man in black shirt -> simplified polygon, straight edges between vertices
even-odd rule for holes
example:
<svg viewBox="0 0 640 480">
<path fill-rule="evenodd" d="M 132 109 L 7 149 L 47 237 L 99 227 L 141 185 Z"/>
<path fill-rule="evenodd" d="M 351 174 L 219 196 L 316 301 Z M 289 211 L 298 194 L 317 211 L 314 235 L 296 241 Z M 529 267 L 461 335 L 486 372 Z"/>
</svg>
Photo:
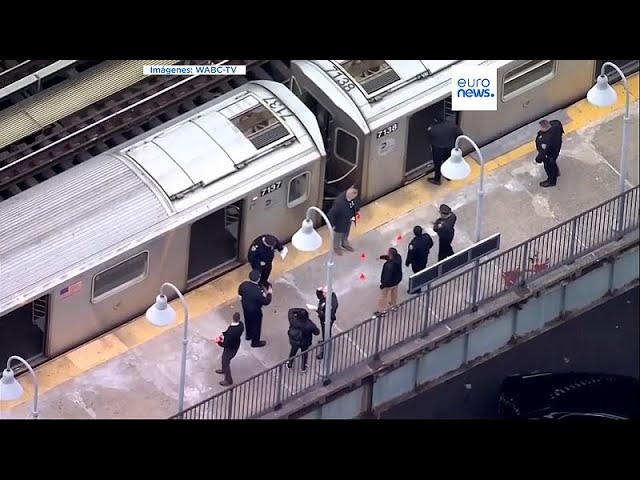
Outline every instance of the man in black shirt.
<svg viewBox="0 0 640 480">
<path fill-rule="evenodd" d="M 225 379 L 218 384 L 224 386 L 228 386 L 233 384 L 230 366 L 230 362 L 236 355 L 240 347 L 242 334 L 244 331 L 244 326 L 240 319 L 240 312 L 234 312 L 232 322 L 228 328 L 218 337 L 217 342 L 219 346 L 223 347 L 222 360 L 221 358 L 222 368 L 215 371 L 218 374 L 223 374 Z"/>
<path fill-rule="evenodd" d="M 270 287 L 268 280 L 272 270 L 272 265 L 274 258 L 274 250 L 282 252 L 284 247 L 280 241 L 274 236 L 269 234 L 265 234 L 258 237 L 254 240 L 249 248 L 248 256 L 248 260 L 253 270 L 258 270 L 261 274 L 259 282 L 265 289 Z"/>
<path fill-rule="evenodd" d="M 246 324 L 246 340 L 251 341 L 251 346 L 255 348 L 264 347 L 267 343 L 261 339 L 261 331 L 263 314 L 262 313 L 262 307 L 271 303 L 272 299 L 272 290 L 270 286 L 265 292 L 258 284 L 260 277 L 260 271 L 256 270 L 252 270 L 249 277 L 249 281 L 245 281 L 239 286 L 238 293 L 240 295 L 242 307 Z"/>
<path fill-rule="evenodd" d="M 557 178 L 560 174 L 557 162 L 562 145 L 562 136 L 564 132 L 561 122 L 553 119 L 550 123 L 547 119 L 539 122 L 540 128 L 535 141 L 536 147 L 538 154 L 536 161 L 543 164 L 547 177 L 544 181 L 540 182 L 540 186 L 545 187 L 550 187 L 555 186 L 557 182 Z"/>
<path fill-rule="evenodd" d="M 429 127 L 427 131 L 431 145 L 432 153 L 432 157 L 434 165 L 434 177 L 426 179 L 431 183 L 437 185 L 441 185 L 441 166 L 451 154 L 451 150 L 455 147 L 455 142 L 458 136 L 462 135 L 462 132 L 458 125 L 452 121 L 435 118 L 434 124 Z"/>
<path fill-rule="evenodd" d="M 321 287 L 316 289 L 316 295 L 318 299 L 317 314 L 318 314 L 322 335 L 322 339 L 323 343 L 327 339 L 325 329 L 326 329 L 325 325 L 327 301 L 327 287 Z M 336 313 L 339 305 L 337 295 L 332 291 L 332 298 L 330 326 L 332 327 L 336 319 Z M 318 359 L 322 359 L 324 355 L 324 348 L 321 348 L 317 356 Z M 331 338 L 331 331 L 327 337 Z"/>
<path fill-rule="evenodd" d="M 448 205 L 443 204 L 439 206 L 440 218 L 435 221 L 433 229 L 438 235 L 439 241 L 438 262 L 454 254 L 451 244 L 454 238 L 455 232 L 455 225 L 457 218 Z"/>
<path fill-rule="evenodd" d="M 430 251 L 434 244 L 430 234 L 424 233 L 422 227 L 418 226 L 414 226 L 413 232 L 415 236 L 411 241 L 408 247 L 408 251 L 406 259 L 406 265 L 407 267 L 411 265 L 413 273 L 416 273 L 426 268 Z"/>
</svg>

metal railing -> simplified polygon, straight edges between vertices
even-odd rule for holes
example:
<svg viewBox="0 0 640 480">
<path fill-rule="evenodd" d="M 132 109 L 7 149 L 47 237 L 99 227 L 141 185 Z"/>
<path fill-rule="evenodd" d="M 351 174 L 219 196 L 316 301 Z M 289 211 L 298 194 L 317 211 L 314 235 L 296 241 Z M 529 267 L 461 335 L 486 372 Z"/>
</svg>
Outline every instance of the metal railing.
<svg viewBox="0 0 640 480">
<path fill-rule="evenodd" d="M 329 378 L 333 378 L 367 362 L 378 360 L 381 353 L 403 343 L 424 335 L 439 324 L 467 313 L 480 305 L 576 260 L 638 228 L 640 215 L 639 191 L 637 186 L 514 247 L 487 257 L 454 276 L 435 281 L 425 291 L 399 304 L 397 310 L 386 312 L 383 316 L 371 318 L 331 338 L 332 364 Z M 317 344 L 308 350 L 308 367 L 306 373 L 299 370 L 304 353 L 296 355 L 292 370 L 287 367 L 287 360 L 199 403 L 172 417 L 174 419 L 239 419 L 254 418 L 278 409 L 286 402 L 296 399 L 323 383 L 322 373 L 322 361 L 316 358 L 324 344 Z M 617 214 L 622 211 L 622 229 L 618 230 Z"/>
</svg>

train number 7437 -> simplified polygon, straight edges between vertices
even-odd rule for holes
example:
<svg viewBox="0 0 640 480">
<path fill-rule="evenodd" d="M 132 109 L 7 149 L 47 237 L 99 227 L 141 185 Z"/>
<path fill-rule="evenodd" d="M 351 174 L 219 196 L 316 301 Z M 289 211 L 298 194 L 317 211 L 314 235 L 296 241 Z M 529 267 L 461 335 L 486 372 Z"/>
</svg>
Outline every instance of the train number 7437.
<svg viewBox="0 0 640 480">
<path fill-rule="evenodd" d="M 280 188 L 281 188 L 282 184 L 281 180 L 261 190 L 261 196 L 264 196 L 269 194 Z"/>
</svg>

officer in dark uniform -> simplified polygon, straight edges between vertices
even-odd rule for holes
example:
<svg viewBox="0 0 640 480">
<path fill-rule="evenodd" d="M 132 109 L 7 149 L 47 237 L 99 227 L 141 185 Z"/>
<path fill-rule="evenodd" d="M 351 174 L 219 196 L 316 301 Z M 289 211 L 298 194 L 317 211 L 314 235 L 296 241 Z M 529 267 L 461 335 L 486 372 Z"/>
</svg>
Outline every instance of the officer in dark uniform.
<svg viewBox="0 0 640 480">
<path fill-rule="evenodd" d="M 462 131 L 457 124 L 449 120 L 435 118 L 433 123 L 427 130 L 431 146 L 433 163 L 434 163 L 434 177 L 426 179 L 431 183 L 437 185 L 441 185 L 441 165 L 451 156 L 451 151 L 455 146 L 455 142 L 458 136 L 462 135 Z"/>
<path fill-rule="evenodd" d="M 540 183 L 540 187 L 550 187 L 555 186 L 557 182 L 557 178 L 560 174 L 557 164 L 557 160 L 562 146 L 562 136 L 564 132 L 562 125 L 557 119 L 550 122 L 546 120 L 539 121 L 540 129 L 536 137 L 535 143 L 538 154 L 536 158 L 536 163 L 542 163 L 548 178 Z"/>
<path fill-rule="evenodd" d="M 266 342 L 261 339 L 262 315 L 262 307 L 271 303 L 272 299 L 272 290 L 270 286 L 266 291 L 262 289 L 258 283 L 262 275 L 259 270 L 253 269 L 249 276 L 249 281 L 245 281 L 239 286 L 238 293 L 241 297 L 241 301 L 245 322 L 246 340 L 251 341 L 251 346 L 257 348 L 265 346 Z"/>
<path fill-rule="evenodd" d="M 325 327 L 327 295 L 327 287 L 321 287 L 316 289 L 316 295 L 319 302 L 317 308 L 317 312 L 321 329 L 323 343 L 326 339 L 325 332 Z M 330 322 L 331 330 L 336 318 L 336 314 L 338 306 L 338 299 L 336 294 L 332 292 L 331 318 Z M 323 359 L 324 348 L 322 348 L 317 356 L 318 359 Z"/>
<path fill-rule="evenodd" d="M 431 237 L 428 233 L 424 233 L 422 227 L 418 226 L 414 226 L 413 232 L 415 236 L 411 241 L 408 247 L 408 251 L 405 263 L 407 267 L 411 265 L 413 273 L 416 273 L 426 268 L 428 261 L 428 256 L 431 248 L 433 247 L 434 243 Z"/>
<path fill-rule="evenodd" d="M 442 204 L 439 208 L 440 218 L 435 221 L 433 229 L 438 235 L 439 241 L 438 262 L 454 254 L 451 244 L 454 238 L 455 232 L 455 225 L 457 218 L 448 205 Z"/>
<path fill-rule="evenodd" d="M 268 280 L 271 273 L 275 250 L 282 252 L 284 247 L 280 241 L 274 236 L 269 234 L 265 234 L 258 237 L 254 240 L 249 248 L 248 256 L 248 260 L 252 268 L 260 272 L 260 277 L 259 284 L 266 289 L 270 287 Z"/>
</svg>

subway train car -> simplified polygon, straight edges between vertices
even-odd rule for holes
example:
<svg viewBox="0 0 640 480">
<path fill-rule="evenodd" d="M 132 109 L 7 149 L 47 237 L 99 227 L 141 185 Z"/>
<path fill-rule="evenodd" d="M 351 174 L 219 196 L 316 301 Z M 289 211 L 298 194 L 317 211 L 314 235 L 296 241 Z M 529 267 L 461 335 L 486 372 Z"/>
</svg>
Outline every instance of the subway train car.
<svg viewBox="0 0 640 480">
<path fill-rule="evenodd" d="M 300 60 L 292 62 L 291 89 L 271 81 L 252 81 L 180 117 L 0 203 L 0 362 L 15 353 L 35 363 L 54 357 L 130 320 L 143 312 L 153 300 L 162 282 L 171 281 L 185 292 L 244 263 L 248 246 L 255 237 L 267 231 L 287 242 L 298 228 L 308 206 L 327 206 L 336 193 L 356 183 L 366 204 L 430 172 L 432 161 L 426 130 L 436 116 L 451 118 L 481 146 L 582 98 L 595 81 L 603 61 L 583 60 Z M 498 110 L 494 112 L 452 112 L 450 86 L 452 65 L 495 65 L 498 70 Z M 638 61 L 613 61 L 629 73 L 638 69 Z"/>
<path fill-rule="evenodd" d="M 321 203 L 325 152 L 319 129 L 312 114 L 283 84 L 255 80 L 164 125 L 7 200 L 0 204 L 0 363 L 15 353 L 38 363 L 54 357 L 130 320 L 145 311 L 165 280 L 186 291 L 242 263 L 252 240 L 266 230 L 288 239 L 298 229 L 308 207 Z"/>
<path fill-rule="evenodd" d="M 315 115 L 324 139 L 327 154 L 325 206 L 340 191 L 352 184 L 359 185 L 362 199 L 366 204 L 429 172 L 432 168 L 431 152 L 426 130 L 436 116 L 452 119 L 481 147 L 543 116 L 565 107 L 585 96 L 600 71 L 603 61 L 587 60 L 298 60 L 292 62 L 291 89 Z M 451 110 L 451 67 L 455 65 L 491 65 L 497 68 L 498 111 L 493 112 L 455 112 Z M 637 70 L 639 61 L 617 61 L 628 72 Z M 471 150 L 465 143 L 463 148 L 467 154 Z"/>
</svg>

